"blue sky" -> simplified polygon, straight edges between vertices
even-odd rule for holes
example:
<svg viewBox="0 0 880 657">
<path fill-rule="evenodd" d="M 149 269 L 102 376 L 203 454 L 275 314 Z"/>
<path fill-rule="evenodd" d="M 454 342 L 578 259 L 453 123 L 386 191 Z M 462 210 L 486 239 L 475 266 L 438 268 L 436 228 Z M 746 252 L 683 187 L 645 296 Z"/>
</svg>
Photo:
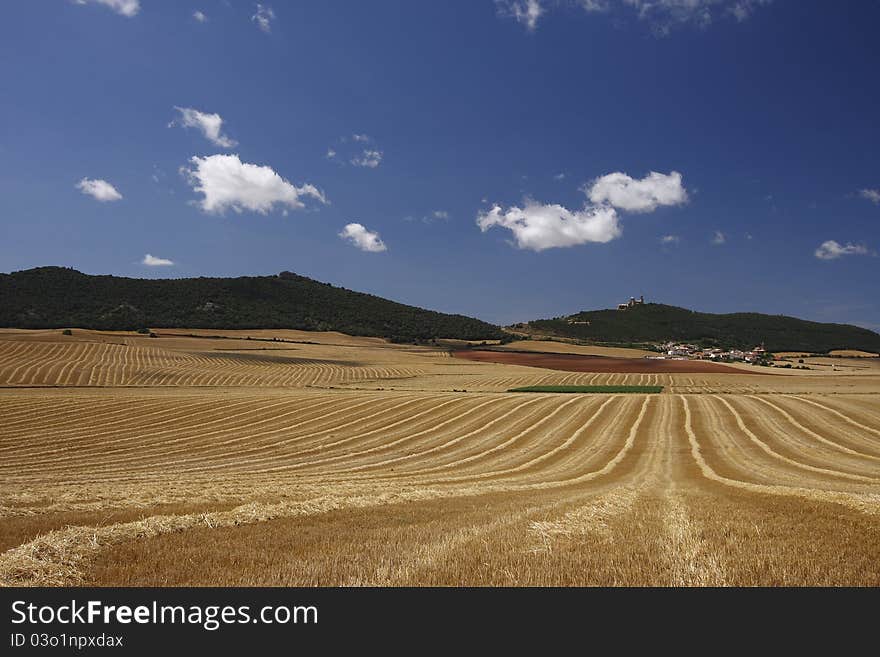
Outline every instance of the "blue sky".
<svg viewBox="0 0 880 657">
<path fill-rule="evenodd" d="M 264 275 L 286 270 L 412 304 L 507 323 L 615 305 L 631 295 L 712 312 L 752 310 L 880 327 L 877 282 L 880 278 L 880 174 L 878 2 L 719 0 L 311 1 L 262 3 L 214 0 L 10 0 L 0 11 L 0 272 L 53 264 L 93 273 L 146 277 Z"/>
</svg>

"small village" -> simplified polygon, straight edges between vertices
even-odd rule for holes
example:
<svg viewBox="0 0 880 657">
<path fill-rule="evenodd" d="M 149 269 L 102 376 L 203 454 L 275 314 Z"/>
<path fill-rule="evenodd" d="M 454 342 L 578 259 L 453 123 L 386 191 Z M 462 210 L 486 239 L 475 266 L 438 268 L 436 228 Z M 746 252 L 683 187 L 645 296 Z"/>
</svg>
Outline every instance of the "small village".
<svg viewBox="0 0 880 657">
<path fill-rule="evenodd" d="M 659 345 L 661 355 L 647 357 L 653 359 L 692 360 L 703 360 L 733 362 L 742 362 L 754 364 L 762 364 L 772 360 L 772 354 L 769 354 L 763 346 L 757 346 L 747 352 L 739 349 L 708 348 L 690 344 L 669 342 Z"/>
</svg>

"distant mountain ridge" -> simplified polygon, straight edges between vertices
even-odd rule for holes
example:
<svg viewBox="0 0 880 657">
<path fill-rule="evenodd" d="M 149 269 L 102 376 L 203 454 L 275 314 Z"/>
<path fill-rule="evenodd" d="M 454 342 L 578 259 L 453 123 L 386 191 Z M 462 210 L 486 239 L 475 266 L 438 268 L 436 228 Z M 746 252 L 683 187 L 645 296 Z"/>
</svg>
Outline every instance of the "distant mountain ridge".
<svg viewBox="0 0 880 657">
<path fill-rule="evenodd" d="M 746 349 L 762 344 L 770 351 L 802 351 L 822 353 L 838 349 L 854 349 L 876 352 L 880 351 L 880 334 L 867 329 L 847 324 L 821 323 L 780 315 L 751 313 L 711 314 L 657 303 L 637 304 L 623 310 L 612 309 L 580 312 L 570 316 L 531 321 L 527 324 L 534 330 L 557 336 L 600 342 L 625 343 L 654 343 L 670 340 L 674 341 Z"/>
<path fill-rule="evenodd" d="M 474 318 L 432 311 L 337 287 L 288 272 L 272 276 L 225 278 L 139 279 L 103 275 L 95 276 L 60 267 L 42 267 L 0 275 L 0 326 L 22 328 L 57 328 L 74 327 L 104 330 L 127 330 L 176 327 L 232 329 L 280 328 L 323 331 L 338 331 L 352 335 L 381 337 L 400 342 L 446 338 L 473 340 L 505 339 L 505 335 L 499 327 Z"/>
</svg>

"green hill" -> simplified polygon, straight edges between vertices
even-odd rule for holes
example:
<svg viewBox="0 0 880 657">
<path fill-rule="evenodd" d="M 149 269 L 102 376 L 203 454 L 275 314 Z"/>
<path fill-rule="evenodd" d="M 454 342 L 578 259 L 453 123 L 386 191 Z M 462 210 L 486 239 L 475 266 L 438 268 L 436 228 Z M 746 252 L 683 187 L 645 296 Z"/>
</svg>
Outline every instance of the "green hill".
<svg viewBox="0 0 880 657">
<path fill-rule="evenodd" d="M 336 287 L 288 272 L 272 276 L 228 278 L 146 279 L 87 275 L 72 269 L 56 267 L 43 267 L 0 275 L 0 327 L 49 328 L 72 327 L 106 330 L 134 330 L 142 327 L 235 328 L 280 328 L 342 332 L 353 335 L 382 337 L 401 342 L 441 337 L 474 340 L 501 339 L 506 336 L 498 327 L 470 317 L 440 313 L 398 303 L 375 296 Z"/>
<path fill-rule="evenodd" d="M 763 343 L 769 351 L 803 351 L 822 353 L 836 349 L 858 349 L 876 352 L 880 349 L 880 335 L 870 330 L 846 324 L 820 323 L 779 315 L 752 313 L 710 314 L 662 304 L 647 303 L 624 310 L 584 311 L 568 317 L 533 321 L 528 324 L 532 330 L 552 335 L 598 342 L 617 343 L 656 343 L 670 340 L 723 347 L 750 348 Z"/>
</svg>

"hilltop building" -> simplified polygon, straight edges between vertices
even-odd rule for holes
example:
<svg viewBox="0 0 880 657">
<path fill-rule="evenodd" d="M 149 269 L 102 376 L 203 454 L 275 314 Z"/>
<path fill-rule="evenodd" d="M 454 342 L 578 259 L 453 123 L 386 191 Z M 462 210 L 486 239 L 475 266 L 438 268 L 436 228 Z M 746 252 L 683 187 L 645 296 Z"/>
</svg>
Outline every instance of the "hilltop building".
<svg viewBox="0 0 880 657">
<path fill-rule="evenodd" d="M 644 305 L 644 296 L 642 295 L 637 299 L 634 297 L 630 297 L 629 302 L 625 303 L 618 304 L 617 310 L 626 310 L 633 307 L 640 305 Z"/>
</svg>

